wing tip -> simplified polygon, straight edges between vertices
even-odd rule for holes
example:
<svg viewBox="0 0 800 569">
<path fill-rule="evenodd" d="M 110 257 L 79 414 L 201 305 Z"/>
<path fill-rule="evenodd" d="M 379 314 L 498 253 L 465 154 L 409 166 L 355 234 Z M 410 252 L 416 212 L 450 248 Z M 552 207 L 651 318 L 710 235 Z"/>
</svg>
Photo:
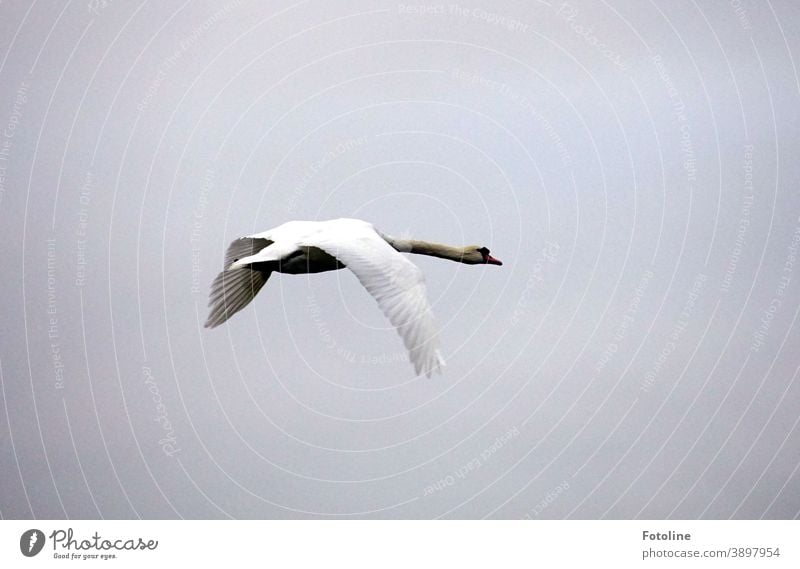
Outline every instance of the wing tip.
<svg viewBox="0 0 800 569">
<path fill-rule="evenodd" d="M 231 270 L 225 270 L 219 273 L 212 283 L 208 305 L 210 310 L 204 328 L 214 328 L 224 323 L 250 303 L 266 282 L 271 272 L 245 268 L 238 268 Z"/>
<path fill-rule="evenodd" d="M 415 367 L 415 370 L 418 376 L 423 374 L 428 378 L 432 378 L 434 374 L 443 375 L 446 363 L 438 348 L 427 361 L 418 363 Z"/>
</svg>

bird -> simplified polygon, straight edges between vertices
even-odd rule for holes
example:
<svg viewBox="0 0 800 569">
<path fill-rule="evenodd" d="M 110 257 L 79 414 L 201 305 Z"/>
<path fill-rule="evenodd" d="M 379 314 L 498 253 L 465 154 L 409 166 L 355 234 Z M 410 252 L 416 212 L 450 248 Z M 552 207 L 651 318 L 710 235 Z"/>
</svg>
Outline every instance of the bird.
<svg viewBox="0 0 800 569">
<path fill-rule="evenodd" d="M 382 311 L 401 336 L 417 375 L 425 374 L 428 378 L 435 372 L 441 372 L 445 362 L 440 352 L 437 327 L 426 294 L 424 275 L 421 270 L 401 253 L 421 254 L 472 265 L 481 264 L 502 265 L 501 261 L 491 256 L 488 248 L 475 245 L 457 247 L 417 240 L 394 238 L 379 231 L 369 222 L 357 219 L 342 218 L 322 221 L 289 221 L 272 229 L 237 239 L 229 245 L 224 258 L 223 269 L 212 282 L 208 304 L 210 312 L 204 327 L 214 328 L 222 324 L 250 303 L 274 272 L 296 275 L 323 272 L 348 268 L 374 298 Z"/>
</svg>

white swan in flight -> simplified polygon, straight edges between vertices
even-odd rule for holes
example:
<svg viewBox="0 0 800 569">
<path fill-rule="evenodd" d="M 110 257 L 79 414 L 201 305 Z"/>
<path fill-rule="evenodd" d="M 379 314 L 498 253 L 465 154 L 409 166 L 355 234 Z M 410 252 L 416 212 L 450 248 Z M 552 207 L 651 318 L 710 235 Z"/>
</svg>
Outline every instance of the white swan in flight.
<svg viewBox="0 0 800 569">
<path fill-rule="evenodd" d="M 429 376 L 444 365 L 439 349 L 436 325 L 426 296 L 424 278 L 420 269 L 400 253 L 423 254 L 465 263 L 502 265 L 486 247 L 475 246 L 455 247 L 415 240 L 393 238 L 379 232 L 370 223 L 355 219 L 337 219 L 326 221 L 291 221 L 269 230 L 232 241 L 226 253 L 223 270 L 212 283 L 209 302 L 210 312 L 204 327 L 213 328 L 223 323 L 249 303 L 274 271 L 292 274 L 314 273 L 349 268 L 373 297 L 402 338 L 417 374 L 423 373 Z"/>
</svg>

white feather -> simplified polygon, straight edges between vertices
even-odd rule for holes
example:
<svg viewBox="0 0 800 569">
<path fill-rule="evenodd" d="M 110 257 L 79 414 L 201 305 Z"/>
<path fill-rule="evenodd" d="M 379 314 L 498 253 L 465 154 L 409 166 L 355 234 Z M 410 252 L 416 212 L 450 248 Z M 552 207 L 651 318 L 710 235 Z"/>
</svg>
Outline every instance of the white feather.
<svg viewBox="0 0 800 569">
<path fill-rule="evenodd" d="M 445 362 L 440 354 L 437 327 L 427 298 L 424 276 L 420 269 L 386 242 L 375 230 L 371 224 L 357 220 L 335 220 L 302 240 L 301 245 L 318 247 L 338 259 L 352 271 L 367 290 L 376 300 L 380 308 L 401 336 L 417 373 L 429 376 L 436 371 L 440 371 Z"/>
</svg>

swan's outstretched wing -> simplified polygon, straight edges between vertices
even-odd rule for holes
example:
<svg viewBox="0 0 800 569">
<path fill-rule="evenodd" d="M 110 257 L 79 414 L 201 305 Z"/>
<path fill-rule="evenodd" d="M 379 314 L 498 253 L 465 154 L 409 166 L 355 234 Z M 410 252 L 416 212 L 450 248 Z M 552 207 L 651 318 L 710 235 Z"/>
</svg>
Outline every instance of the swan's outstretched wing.
<svg viewBox="0 0 800 569">
<path fill-rule="evenodd" d="M 209 299 L 209 315 L 204 326 L 208 328 L 213 328 L 225 322 L 249 303 L 265 284 L 271 273 L 267 271 L 258 270 L 247 267 L 221 271 L 214 280 L 211 287 L 211 293 Z"/>
<path fill-rule="evenodd" d="M 436 323 L 427 300 L 423 274 L 420 269 L 389 245 L 374 229 L 370 224 L 363 222 L 332 224 L 305 238 L 303 245 L 318 247 L 336 258 L 355 274 L 361 283 L 375 299 L 386 316 L 397 329 L 406 347 L 417 374 L 423 373 L 429 377 L 434 372 L 440 370 L 444 363 L 440 353 Z"/>
<path fill-rule="evenodd" d="M 270 275 L 269 271 L 255 269 L 249 266 L 237 267 L 231 267 L 232 263 L 239 259 L 253 255 L 270 245 L 271 241 L 264 239 L 246 237 L 233 241 L 228 248 L 225 257 L 223 271 L 219 273 L 212 283 L 209 301 L 209 315 L 205 324 L 206 328 L 213 328 L 223 323 L 247 305 L 265 284 Z"/>
</svg>

